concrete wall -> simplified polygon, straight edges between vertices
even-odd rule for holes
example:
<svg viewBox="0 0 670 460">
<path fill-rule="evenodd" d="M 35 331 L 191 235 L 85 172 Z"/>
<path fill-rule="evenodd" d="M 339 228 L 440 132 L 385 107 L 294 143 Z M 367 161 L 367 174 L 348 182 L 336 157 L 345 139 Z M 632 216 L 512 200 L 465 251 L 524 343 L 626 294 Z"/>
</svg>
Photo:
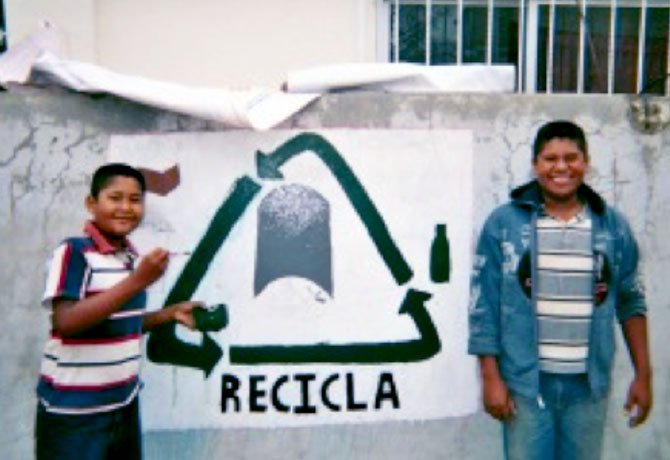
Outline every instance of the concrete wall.
<svg viewBox="0 0 670 460">
<path fill-rule="evenodd" d="M 620 348 L 615 369 L 603 457 L 609 459 L 667 459 L 670 448 L 670 360 L 665 334 L 670 325 L 670 285 L 666 282 L 670 266 L 670 241 L 665 237 L 664 226 L 670 223 L 670 129 L 653 135 L 637 132 L 628 120 L 629 100 L 623 96 L 585 96 L 445 95 L 437 96 L 348 93 L 326 96 L 284 125 L 297 129 L 340 128 L 468 128 L 475 131 L 475 232 L 493 206 L 506 200 L 508 190 L 530 178 L 529 149 L 535 131 L 542 122 L 556 118 L 570 118 L 581 124 L 588 133 L 592 155 L 591 184 L 628 215 L 640 241 L 649 301 L 650 328 L 656 403 L 648 424 L 631 432 L 625 425 L 622 407 L 631 372 L 626 353 Z M 218 125 L 159 111 L 107 97 L 91 97 L 54 90 L 22 89 L 0 95 L 0 238 L 3 243 L 0 253 L 1 317 L 5 320 L 0 346 L 3 365 L 0 380 L 0 458 L 22 459 L 31 457 L 34 390 L 42 348 L 47 332 L 47 313 L 38 306 L 44 277 L 44 262 L 53 246 L 63 237 L 77 231 L 86 215 L 82 204 L 91 170 L 103 161 L 110 134 L 220 130 Z M 222 431 L 154 432 L 145 434 L 146 459 L 218 458 L 241 459 L 269 458 L 274 459 L 463 459 L 484 460 L 501 458 L 499 424 L 481 413 L 469 417 L 418 423 L 393 423 L 275 430 L 241 429 Z M 659 101 L 667 107 L 670 100 Z"/>
<path fill-rule="evenodd" d="M 60 51 L 66 57 L 88 62 L 97 62 L 96 19 L 95 21 L 96 0 L 4 0 L 5 10 L 5 19 L 8 47 L 12 46 L 25 38 L 36 30 L 42 21 L 48 21 L 60 31 L 59 37 L 62 43 Z"/>
<path fill-rule="evenodd" d="M 207 86 L 279 86 L 290 70 L 333 63 L 376 61 L 376 16 L 377 0 L 285 0 L 280 2 L 272 0 L 199 0 L 191 2 L 180 0 L 5 0 L 9 47 L 36 29 L 38 21 L 48 19 L 61 33 L 66 58 L 98 64 L 120 72 L 170 81 Z"/>
</svg>

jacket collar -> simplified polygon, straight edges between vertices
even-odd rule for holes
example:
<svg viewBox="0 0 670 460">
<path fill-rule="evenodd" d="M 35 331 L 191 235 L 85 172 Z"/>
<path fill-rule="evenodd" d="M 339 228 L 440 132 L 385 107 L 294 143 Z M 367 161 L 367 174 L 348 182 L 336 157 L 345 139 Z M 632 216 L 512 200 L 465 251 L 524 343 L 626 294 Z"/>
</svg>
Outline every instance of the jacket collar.
<svg viewBox="0 0 670 460">
<path fill-rule="evenodd" d="M 513 203 L 518 206 L 534 209 L 538 208 L 542 204 L 543 199 L 540 187 L 536 179 L 512 190 L 510 195 Z M 603 215 L 605 211 L 606 205 L 604 199 L 588 185 L 582 184 L 578 190 L 578 195 L 589 207 L 596 215 Z"/>
<path fill-rule="evenodd" d="M 114 245 L 113 246 L 97 227 L 93 221 L 89 220 L 85 224 L 83 232 L 91 238 L 97 249 L 102 254 L 113 254 L 119 251 Z M 124 238 L 123 244 L 123 248 L 135 255 L 137 255 L 137 251 L 127 238 Z"/>
</svg>

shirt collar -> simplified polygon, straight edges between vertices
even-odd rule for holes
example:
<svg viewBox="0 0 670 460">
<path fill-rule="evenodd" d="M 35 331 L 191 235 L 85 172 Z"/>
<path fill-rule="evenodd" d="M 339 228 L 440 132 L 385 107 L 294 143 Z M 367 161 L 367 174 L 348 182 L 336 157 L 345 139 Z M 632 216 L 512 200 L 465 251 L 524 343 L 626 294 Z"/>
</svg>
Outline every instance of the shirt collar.
<svg viewBox="0 0 670 460">
<path fill-rule="evenodd" d="M 563 222 L 567 225 L 573 225 L 581 223 L 589 219 L 590 215 L 589 207 L 588 203 L 583 203 L 583 205 L 579 212 L 573 216 L 567 221 Z M 543 202 L 540 206 L 538 214 L 542 218 L 549 218 L 547 219 L 559 220 L 549 214 L 546 210 L 545 204 Z"/>
<path fill-rule="evenodd" d="M 114 245 L 113 246 L 97 227 L 93 221 L 89 220 L 85 224 L 83 231 L 92 239 L 98 251 L 102 254 L 113 254 L 119 251 Z M 123 249 L 124 249 L 134 255 L 138 254 L 131 242 L 126 238 L 123 239 Z"/>
</svg>

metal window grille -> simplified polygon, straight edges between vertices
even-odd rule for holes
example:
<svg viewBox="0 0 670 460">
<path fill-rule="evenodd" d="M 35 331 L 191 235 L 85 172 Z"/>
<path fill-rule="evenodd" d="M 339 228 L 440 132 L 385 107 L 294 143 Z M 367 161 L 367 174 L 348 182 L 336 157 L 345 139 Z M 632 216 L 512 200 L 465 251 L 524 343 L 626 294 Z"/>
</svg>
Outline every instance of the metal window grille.
<svg viewBox="0 0 670 460">
<path fill-rule="evenodd" d="M 650 93 L 670 95 L 670 2 L 666 0 L 379 0 L 389 28 L 387 57 L 390 62 L 420 62 L 428 65 L 478 63 L 494 64 L 499 63 L 514 64 L 517 69 L 517 91 L 532 93 Z"/>
</svg>

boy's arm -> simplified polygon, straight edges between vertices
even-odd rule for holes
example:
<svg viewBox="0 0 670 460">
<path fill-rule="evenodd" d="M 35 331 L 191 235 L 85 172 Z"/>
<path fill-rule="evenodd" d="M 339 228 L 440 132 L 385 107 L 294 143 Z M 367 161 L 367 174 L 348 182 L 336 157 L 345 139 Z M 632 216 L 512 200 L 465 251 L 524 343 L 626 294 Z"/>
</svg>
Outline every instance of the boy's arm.
<svg viewBox="0 0 670 460">
<path fill-rule="evenodd" d="M 185 326 L 191 329 L 195 329 L 195 321 L 192 312 L 195 307 L 202 306 L 201 302 L 181 302 L 164 308 L 160 310 L 147 313 L 143 318 L 142 331 L 146 332 L 158 326 L 172 322 L 176 322 Z"/>
<path fill-rule="evenodd" d="M 473 355 L 484 356 L 494 356 L 500 354 L 500 301 L 503 257 L 498 234 L 497 224 L 493 215 L 487 220 L 479 238 L 472 271 L 469 313 L 469 327 L 468 352 Z"/>
<path fill-rule="evenodd" d="M 500 373 L 497 356 L 500 352 L 500 322 L 499 315 L 503 257 L 493 214 L 485 224 L 479 239 L 473 268 L 469 317 L 469 340 L 468 347 L 469 353 L 478 356 L 482 386 L 482 402 L 487 413 L 498 420 L 503 420 L 515 415 L 516 407 L 507 386 Z"/>
<path fill-rule="evenodd" d="M 634 378 L 629 388 L 625 409 L 630 415 L 630 426 L 634 427 L 644 422 L 650 413 L 652 402 L 652 374 L 650 362 L 647 332 L 646 307 L 646 302 L 643 284 L 638 270 L 639 250 L 628 221 L 621 215 L 617 214 L 621 255 L 621 271 L 617 287 L 617 313 L 635 372 Z"/>
<path fill-rule="evenodd" d="M 626 402 L 624 407 L 627 413 L 631 414 L 630 426 L 633 427 L 642 424 L 647 418 L 651 410 L 653 398 L 652 387 L 652 374 L 649 355 L 647 332 L 647 322 L 645 316 L 635 315 L 624 321 L 622 325 L 625 339 L 633 365 L 635 373 L 634 378 L 630 386 Z"/>
<path fill-rule="evenodd" d="M 64 337 L 74 335 L 103 321 L 120 308 L 124 304 L 151 284 L 161 276 L 167 266 L 169 256 L 167 251 L 160 249 L 155 249 L 141 260 L 136 270 L 128 276 L 110 288 L 94 296 L 75 301 L 62 298 L 53 299 L 53 312 L 52 321 L 54 330 Z"/>
</svg>

